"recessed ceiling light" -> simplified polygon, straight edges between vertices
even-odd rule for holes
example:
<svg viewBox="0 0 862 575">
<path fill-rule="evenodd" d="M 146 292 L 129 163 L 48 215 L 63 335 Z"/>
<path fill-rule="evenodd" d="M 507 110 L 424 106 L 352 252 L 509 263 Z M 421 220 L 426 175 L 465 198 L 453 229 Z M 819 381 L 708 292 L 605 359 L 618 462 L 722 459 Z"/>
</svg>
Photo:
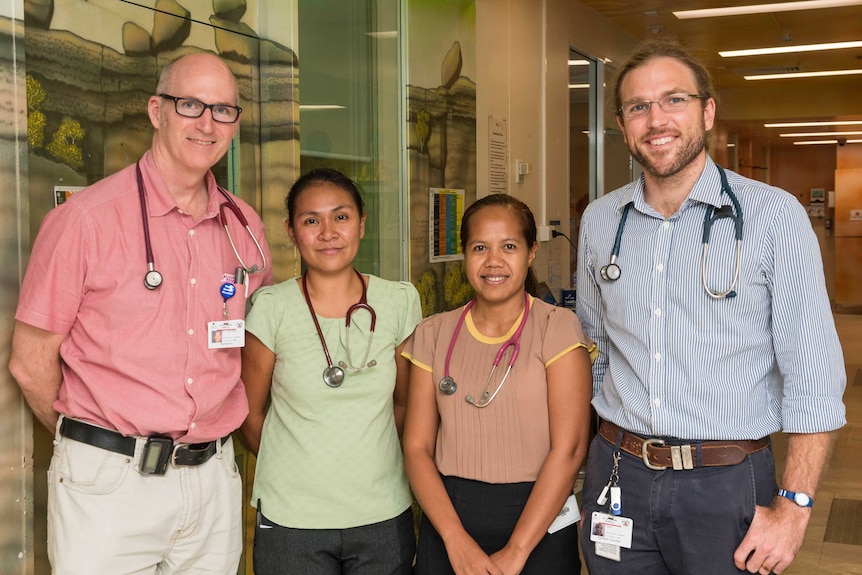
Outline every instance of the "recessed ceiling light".
<svg viewBox="0 0 862 575">
<path fill-rule="evenodd" d="M 727 147 L 729 148 L 734 147 L 737 145 L 734 143 L 727 143 Z"/>
<path fill-rule="evenodd" d="M 386 31 L 368 32 L 367 35 L 373 38 L 378 39 L 398 39 L 398 30 L 392 30 L 390 31 Z"/>
<path fill-rule="evenodd" d="M 806 137 L 829 136 L 862 135 L 862 131 L 837 131 L 833 132 L 820 132 L 798 133 L 794 133 L 780 134 L 780 137 Z"/>
<path fill-rule="evenodd" d="M 578 59 L 574 60 L 568 60 L 568 65 L 571 66 L 587 66 L 589 65 L 589 61 L 584 59 Z"/>
<path fill-rule="evenodd" d="M 568 88 L 571 89 L 585 89 L 590 87 L 591 86 L 587 83 L 588 84 L 568 84 Z"/>
<path fill-rule="evenodd" d="M 299 105 L 299 109 L 305 111 L 333 110 L 340 109 L 345 109 L 345 106 L 337 105 Z"/>
<path fill-rule="evenodd" d="M 856 125 L 862 125 L 862 121 L 818 121 L 814 122 L 797 122 L 775 123 L 770 123 L 764 124 L 764 127 L 773 128 L 809 127 L 820 126 Z"/>
<path fill-rule="evenodd" d="M 805 0 L 803 1 L 788 2 L 719 8 L 676 11 L 672 13 L 679 19 L 686 19 L 753 14 L 770 13 L 803 10 L 831 8 L 860 5 L 862 0 Z"/>
<path fill-rule="evenodd" d="M 839 42 L 791 46 L 783 46 L 764 48 L 723 51 L 718 52 L 721 56 L 726 58 L 748 56 L 804 52 L 853 48 L 858 48 L 862 47 L 862 41 L 850 41 L 848 42 Z"/>
<path fill-rule="evenodd" d="M 803 72 L 755 75 L 746 75 L 743 79 L 750 80 L 759 80 L 782 79 L 796 78 L 817 77 L 821 77 L 862 74 L 862 69 L 849 69 L 847 70 L 835 70 L 823 71 Z"/>
</svg>

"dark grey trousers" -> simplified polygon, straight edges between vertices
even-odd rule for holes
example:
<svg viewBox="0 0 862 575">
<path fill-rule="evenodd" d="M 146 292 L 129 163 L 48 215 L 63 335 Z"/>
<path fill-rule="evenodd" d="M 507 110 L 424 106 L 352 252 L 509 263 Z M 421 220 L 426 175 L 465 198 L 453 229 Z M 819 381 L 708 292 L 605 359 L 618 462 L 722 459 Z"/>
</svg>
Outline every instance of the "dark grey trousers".
<svg viewBox="0 0 862 575">
<path fill-rule="evenodd" d="M 581 534 L 582 551 L 590 575 L 691 575 L 734 575 L 747 572 L 737 570 L 733 562 L 733 554 L 745 535 L 753 518 L 756 505 L 769 506 L 777 492 L 774 462 L 771 446 L 747 457 L 742 463 L 732 466 L 710 467 L 676 471 L 669 469 L 658 471 L 647 468 L 641 459 L 623 452 L 619 467 L 619 485 L 621 489 L 622 516 L 633 519 L 632 549 L 621 548 L 621 562 L 595 555 L 595 543 L 590 540 L 590 520 L 593 511 L 609 513 L 607 504 L 600 507 L 596 502 L 612 471 L 614 446 L 597 436 L 591 444 L 582 496 L 582 505 L 585 511 L 585 522 Z"/>
<path fill-rule="evenodd" d="M 299 529 L 282 527 L 268 520 L 261 513 L 256 524 L 253 557 L 255 575 L 410 575 L 415 552 L 415 541 L 412 510 L 408 509 L 393 519 L 369 525 L 345 529 Z"/>
</svg>

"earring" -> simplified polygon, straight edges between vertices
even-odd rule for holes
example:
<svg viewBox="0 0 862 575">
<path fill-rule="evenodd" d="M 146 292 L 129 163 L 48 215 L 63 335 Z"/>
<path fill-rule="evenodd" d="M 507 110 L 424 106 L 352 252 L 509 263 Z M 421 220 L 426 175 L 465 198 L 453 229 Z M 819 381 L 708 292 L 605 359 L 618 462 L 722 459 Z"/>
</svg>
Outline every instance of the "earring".
<svg viewBox="0 0 862 575">
<path fill-rule="evenodd" d="M 297 250 L 295 245 L 293 245 L 293 276 L 295 277 L 299 276 L 298 269 L 298 261 Z"/>
</svg>

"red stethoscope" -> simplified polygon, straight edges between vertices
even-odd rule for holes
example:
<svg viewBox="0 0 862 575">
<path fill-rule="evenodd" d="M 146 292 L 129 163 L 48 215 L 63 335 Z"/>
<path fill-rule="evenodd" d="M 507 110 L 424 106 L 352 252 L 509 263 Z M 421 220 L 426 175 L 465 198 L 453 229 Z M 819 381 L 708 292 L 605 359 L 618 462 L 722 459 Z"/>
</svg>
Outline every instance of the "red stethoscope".
<svg viewBox="0 0 862 575">
<path fill-rule="evenodd" d="M 235 279 L 236 283 L 245 283 L 245 275 L 264 271 L 267 266 L 266 257 L 260 244 L 251 230 L 248 222 L 239 207 L 228 192 L 219 186 L 218 190 L 225 196 L 228 201 L 221 204 L 219 211 L 219 222 L 224 228 L 231 246 L 237 259 L 241 265 Z M 147 289 L 154 290 L 163 283 L 163 275 L 155 269 L 153 252 L 150 238 L 146 200 L 146 192 L 139 161 L 136 165 L 137 183 L 142 215 L 143 227 L 148 270 L 144 279 L 144 284 Z M 257 248 L 261 257 L 262 264 L 259 268 L 256 264 L 248 267 L 240 256 L 229 231 L 225 214 L 225 208 L 232 212 L 249 234 Z"/>
<path fill-rule="evenodd" d="M 367 287 L 364 279 L 360 272 L 353 268 L 362 285 L 362 294 L 360 300 L 349 307 L 346 313 L 346 342 L 347 362 L 341 361 L 336 366 L 332 361 L 306 286 L 306 273 L 301 276 L 302 291 L 312 318 L 327 361 L 327 366 L 323 372 L 323 380 L 326 385 L 333 388 L 341 387 L 345 376 L 345 370 L 355 373 L 373 367 L 377 364 L 376 360 L 367 361 L 371 348 L 376 322 L 376 313 L 367 300 Z M 359 310 L 365 310 L 369 313 L 371 318 L 368 341 L 363 359 L 359 366 L 354 365 L 351 358 L 350 345 L 350 337 L 351 315 Z"/>
<path fill-rule="evenodd" d="M 525 301 L 525 306 L 521 321 L 513 336 L 503 343 L 495 358 L 492 369 L 488 376 L 479 400 L 475 401 L 470 394 L 465 397 L 466 402 L 476 407 L 481 408 L 487 407 L 494 399 L 507 379 L 518 356 L 520 349 L 520 338 L 526 324 L 530 309 L 529 294 L 524 291 Z M 458 335 L 469 311 L 475 303 L 476 299 L 472 299 L 465 307 L 461 314 L 450 342 L 444 366 L 444 376 L 440 381 L 438 387 L 445 395 L 453 395 L 457 388 L 457 383 L 449 374 L 450 361 Z M 492 394 L 489 389 L 493 376 L 505 353 L 509 347 L 513 347 L 513 352 L 509 360 L 508 367 L 501 381 Z"/>
</svg>

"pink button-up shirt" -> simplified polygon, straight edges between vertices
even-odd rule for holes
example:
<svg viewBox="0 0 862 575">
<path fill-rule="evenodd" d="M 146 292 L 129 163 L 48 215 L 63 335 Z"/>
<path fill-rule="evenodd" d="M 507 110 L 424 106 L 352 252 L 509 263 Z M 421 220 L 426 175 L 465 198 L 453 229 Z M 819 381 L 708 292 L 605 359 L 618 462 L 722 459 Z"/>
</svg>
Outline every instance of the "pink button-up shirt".
<svg viewBox="0 0 862 575">
<path fill-rule="evenodd" d="M 228 200 L 218 190 L 212 174 L 207 174 L 209 201 L 206 214 L 199 222 L 179 211 L 148 151 L 140 161 L 146 192 L 150 233 L 155 266 L 164 279 L 160 288 L 150 291 L 143 285 L 147 262 L 135 166 L 131 166 L 81 191 L 47 215 L 36 238 L 15 319 L 47 331 L 67 335 L 60 348 L 63 380 L 54 408 L 62 414 L 117 430 L 125 435 L 167 434 L 178 440 L 194 444 L 219 438 L 238 428 L 247 414 L 247 402 L 240 376 L 240 348 L 208 349 L 207 322 L 224 320 L 221 284 L 231 280 L 239 263 L 218 220 L 219 206 Z M 232 213 L 225 211 L 236 248 L 247 265 L 261 265 L 261 255 L 251 238 Z M 235 197 L 266 257 L 271 262 L 262 222 L 251 207 Z M 246 291 L 239 285 L 235 296 L 227 300 L 228 319 L 244 319 Z M 269 265 L 264 273 L 250 274 L 249 294 L 259 286 L 273 283 Z"/>
</svg>

